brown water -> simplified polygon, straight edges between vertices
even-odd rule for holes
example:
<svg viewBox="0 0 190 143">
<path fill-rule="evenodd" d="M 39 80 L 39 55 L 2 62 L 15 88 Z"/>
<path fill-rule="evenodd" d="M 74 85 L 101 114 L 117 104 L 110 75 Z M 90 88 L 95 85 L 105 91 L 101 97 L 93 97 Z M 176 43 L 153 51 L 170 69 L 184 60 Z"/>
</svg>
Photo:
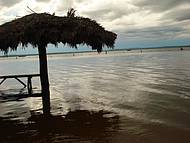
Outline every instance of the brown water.
<svg viewBox="0 0 190 143">
<path fill-rule="evenodd" d="M 24 93 L 25 89 L 14 80 L 7 80 L 4 84 L 0 86 L 0 142 L 65 142 L 103 143 L 107 142 L 120 143 L 190 143 L 190 51 L 168 51 L 164 52 L 138 53 L 101 54 L 101 55 L 96 54 L 87 56 L 62 57 L 61 55 L 49 56 L 49 71 L 51 91 L 51 112 L 52 116 L 46 118 L 42 113 L 42 109 L 41 98 L 20 98 L 12 96 L 12 94 L 19 93 Z M 0 75 L 38 73 L 38 61 L 37 57 L 23 58 L 18 58 L 0 59 Z M 35 92 L 39 92 L 39 79 L 34 77 L 33 82 Z"/>
</svg>

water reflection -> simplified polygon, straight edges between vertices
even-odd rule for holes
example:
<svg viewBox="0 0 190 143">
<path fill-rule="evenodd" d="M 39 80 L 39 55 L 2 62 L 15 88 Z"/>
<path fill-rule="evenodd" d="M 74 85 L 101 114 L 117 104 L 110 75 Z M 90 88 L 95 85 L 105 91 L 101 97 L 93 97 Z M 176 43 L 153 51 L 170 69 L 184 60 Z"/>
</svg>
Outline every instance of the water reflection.
<svg viewBox="0 0 190 143">
<path fill-rule="evenodd" d="M 26 90 L 26 88 L 23 88 L 19 89 L 11 89 L 3 90 L 1 91 L 0 89 L 0 103 L 8 102 L 13 101 L 22 101 L 25 99 L 23 98 L 34 97 L 41 97 L 41 94 L 39 93 L 34 93 L 30 95 L 28 93 Z"/>
</svg>

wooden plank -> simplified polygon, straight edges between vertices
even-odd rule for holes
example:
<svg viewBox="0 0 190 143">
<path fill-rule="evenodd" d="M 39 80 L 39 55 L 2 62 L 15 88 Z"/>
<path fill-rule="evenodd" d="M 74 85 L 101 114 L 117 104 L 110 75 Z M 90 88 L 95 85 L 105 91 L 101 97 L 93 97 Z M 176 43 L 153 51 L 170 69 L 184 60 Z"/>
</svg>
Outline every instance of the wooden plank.
<svg viewBox="0 0 190 143">
<path fill-rule="evenodd" d="M 26 74 L 24 75 L 12 75 L 4 76 L 0 76 L 0 79 L 9 78 L 16 78 L 29 77 L 37 77 L 41 75 L 39 74 Z"/>
</svg>

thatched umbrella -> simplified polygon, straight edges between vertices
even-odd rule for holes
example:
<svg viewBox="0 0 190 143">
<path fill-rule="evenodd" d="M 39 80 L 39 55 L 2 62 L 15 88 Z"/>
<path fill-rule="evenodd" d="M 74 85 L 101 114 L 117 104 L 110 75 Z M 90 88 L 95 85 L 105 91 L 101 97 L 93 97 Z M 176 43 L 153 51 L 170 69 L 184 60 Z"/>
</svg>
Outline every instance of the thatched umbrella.
<svg viewBox="0 0 190 143">
<path fill-rule="evenodd" d="M 25 47 L 29 44 L 35 47 L 38 47 L 39 54 L 40 68 L 40 78 L 41 82 L 42 92 L 43 108 L 44 112 L 50 112 L 49 82 L 48 77 L 47 60 L 46 53 L 46 48 L 49 43 L 56 45 L 59 43 L 68 44 L 72 47 L 77 47 L 78 44 L 85 44 L 92 47 L 92 49 L 97 49 L 98 52 L 101 52 L 103 46 L 112 47 L 114 46 L 114 43 L 117 36 L 115 33 L 107 31 L 95 21 L 88 18 L 80 17 L 75 17 L 73 11 L 69 11 L 67 16 L 61 17 L 56 16 L 45 13 L 35 13 L 31 14 L 4 24 L 0 26 L 0 50 L 6 53 L 11 50 L 16 50 L 19 45 Z"/>
</svg>

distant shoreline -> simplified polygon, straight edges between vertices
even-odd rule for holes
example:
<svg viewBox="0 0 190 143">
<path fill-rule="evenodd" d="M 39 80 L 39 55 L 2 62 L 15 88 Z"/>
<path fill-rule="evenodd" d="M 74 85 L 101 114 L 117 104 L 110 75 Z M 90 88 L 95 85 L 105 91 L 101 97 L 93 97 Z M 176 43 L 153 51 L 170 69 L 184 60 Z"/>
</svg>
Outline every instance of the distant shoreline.
<svg viewBox="0 0 190 143">
<path fill-rule="evenodd" d="M 190 45 L 186 45 L 182 46 L 173 46 L 157 47 L 151 47 L 137 48 L 133 48 L 117 49 L 111 49 L 101 51 L 103 52 L 112 52 L 117 51 L 115 52 L 119 51 L 117 52 L 122 51 L 136 51 L 140 50 L 140 52 L 147 51 L 145 52 L 156 51 L 170 51 L 175 49 L 176 50 L 180 50 L 182 47 L 182 50 L 190 50 Z M 70 54 L 74 56 L 76 54 L 91 53 L 97 53 L 97 51 L 93 50 L 91 51 L 86 51 L 70 52 L 61 52 L 49 53 L 46 55 L 70 55 Z M 22 54 L 24 55 L 20 54 L 22 55 L 6 55 L 0 56 L 0 58 L 19 57 L 17 58 L 21 57 L 25 57 L 38 56 L 38 54 Z"/>
</svg>

